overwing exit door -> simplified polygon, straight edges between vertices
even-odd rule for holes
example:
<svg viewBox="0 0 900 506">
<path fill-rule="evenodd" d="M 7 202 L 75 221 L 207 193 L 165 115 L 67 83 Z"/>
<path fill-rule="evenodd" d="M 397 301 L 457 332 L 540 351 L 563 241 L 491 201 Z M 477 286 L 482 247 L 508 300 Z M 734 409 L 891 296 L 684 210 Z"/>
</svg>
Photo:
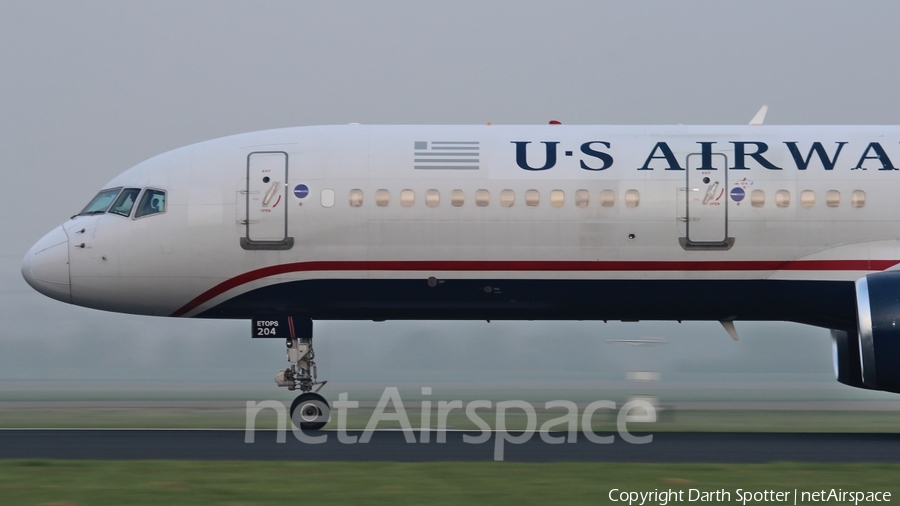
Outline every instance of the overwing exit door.
<svg viewBox="0 0 900 506">
<path fill-rule="evenodd" d="M 241 238 L 241 244 L 244 249 L 290 249 L 293 244 L 293 238 L 287 236 L 288 205 L 287 200 L 288 156 L 286 152 L 255 152 L 248 155 L 246 188 L 244 192 L 246 197 L 246 230 L 245 237 Z"/>
<path fill-rule="evenodd" d="M 720 153 L 712 153 L 706 165 L 702 164 L 702 154 L 696 153 L 687 156 L 686 184 L 686 240 L 684 244 L 687 249 L 727 249 L 733 242 L 728 236 L 728 206 L 727 155 Z"/>
</svg>

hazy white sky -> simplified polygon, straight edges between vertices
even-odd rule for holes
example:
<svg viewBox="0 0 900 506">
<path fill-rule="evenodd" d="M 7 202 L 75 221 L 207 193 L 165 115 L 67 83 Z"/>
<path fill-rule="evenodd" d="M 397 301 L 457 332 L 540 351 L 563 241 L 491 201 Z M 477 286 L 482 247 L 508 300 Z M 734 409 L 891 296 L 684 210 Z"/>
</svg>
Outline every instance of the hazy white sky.
<svg viewBox="0 0 900 506">
<path fill-rule="evenodd" d="M 5 218 L 0 224 L 0 379 L 136 377 L 150 379 L 219 377 L 229 379 L 268 381 L 284 363 L 281 341 L 250 341 L 247 322 L 186 321 L 114 315 L 57 303 L 30 290 L 19 274 L 20 260 L 32 243 L 81 208 L 110 178 L 144 159 L 173 148 L 229 134 L 285 126 L 343 123 L 547 123 L 702 124 L 745 124 L 763 103 L 770 105 L 767 124 L 896 124 L 900 115 L 897 97 L 900 3 L 812 1 L 621 1 L 240 2 L 230 1 L 135 2 L 7 1 L 0 2 L 0 210 Z M 734 344 L 717 324 L 487 323 L 328 323 L 317 324 L 319 368 L 328 379 L 383 382 L 440 380 L 619 379 L 630 369 L 660 369 L 666 377 L 746 371 L 767 376 L 795 371 L 826 377 L 831 371 L 828 332 L 786 324 L 737 324 L 743 340 Z M 607 338 L 666 337 L 668 346 L 639 350 L 607 344 Z"/>
</svg>

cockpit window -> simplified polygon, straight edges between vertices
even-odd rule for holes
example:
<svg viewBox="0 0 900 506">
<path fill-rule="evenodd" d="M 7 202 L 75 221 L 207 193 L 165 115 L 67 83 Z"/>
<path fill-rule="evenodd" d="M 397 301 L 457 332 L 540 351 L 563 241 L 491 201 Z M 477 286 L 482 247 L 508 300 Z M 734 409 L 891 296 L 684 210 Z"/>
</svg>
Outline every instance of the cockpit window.
<svg viewBox="0 0 900 506">
<path fill-rule="evenodd" d="M 92 215 L 105 213 L 120 192 L 121 188 L 116 188 L 112 189 L 106 189 L 99 192 L 94 198 L 78 215 Z"/>
<path fill-rule="evenodd" d="M 143 195 L 135 213 L 135 218 L 139 218 L 145 216 L 165 212 L 166 208 L 166 192 L 161 190 L 151 189 L 147 189 Z"/>
<path fill-rule="evenodd" d="M 122 191 L 108 212 L 116 214 L 126 217 L 129 216 L 140 192 L 140 188 L 127 188 Z"/>
</svg>

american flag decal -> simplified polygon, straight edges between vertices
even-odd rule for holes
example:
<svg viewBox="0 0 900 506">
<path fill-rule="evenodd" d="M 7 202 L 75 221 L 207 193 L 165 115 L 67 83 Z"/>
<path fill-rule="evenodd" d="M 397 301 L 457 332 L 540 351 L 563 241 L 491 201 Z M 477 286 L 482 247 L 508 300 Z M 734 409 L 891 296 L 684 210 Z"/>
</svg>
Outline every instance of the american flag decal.
<svg viewBox="0 0 900 506">
<path fill-rule="evenodd" d="M 414 169 L 449 170 L 479 170 L 479 141 L 414 141 Z"/>
</svg>

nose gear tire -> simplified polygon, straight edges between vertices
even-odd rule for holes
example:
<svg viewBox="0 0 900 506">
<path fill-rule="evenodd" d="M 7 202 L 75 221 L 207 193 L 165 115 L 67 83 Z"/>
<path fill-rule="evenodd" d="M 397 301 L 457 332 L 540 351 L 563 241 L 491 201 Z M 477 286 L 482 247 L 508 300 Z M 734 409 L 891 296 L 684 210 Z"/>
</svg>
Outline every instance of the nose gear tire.
<svg viewBox="0 0 900 506">
<path fill-rule="evenodd" d="M 311 392 L 306 392 L 297 397 L 291 404 L 290 413 L 291 419 L 295 426 L 303 430 L 319 430 L 326 425 L 330 416 L 330 408 L 328 403 L 321 395 Z"/>
</svg>

